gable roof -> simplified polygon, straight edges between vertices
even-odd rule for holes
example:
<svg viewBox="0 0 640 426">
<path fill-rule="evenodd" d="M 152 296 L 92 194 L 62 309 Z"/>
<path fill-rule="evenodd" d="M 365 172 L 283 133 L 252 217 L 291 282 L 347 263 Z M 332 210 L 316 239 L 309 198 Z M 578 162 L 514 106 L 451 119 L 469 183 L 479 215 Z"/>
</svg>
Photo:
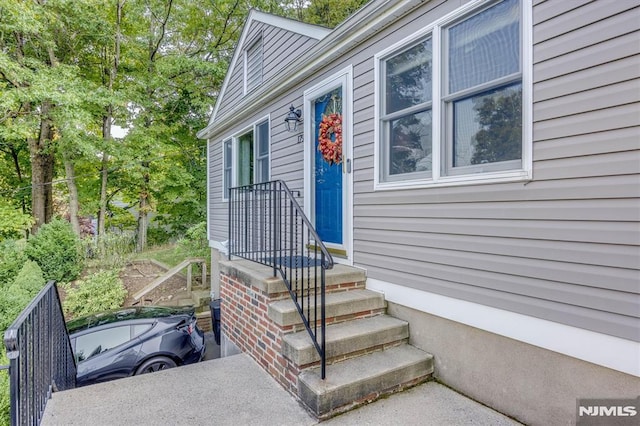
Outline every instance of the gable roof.
<svg viewBox="0 0 640 426">
<path fill-rule="evenodd" d="M 331 29 L 307 23 L 262 12 L 255 9 L 251 9 L 246 20 L 240 37 L 234 51 L 234 54 L 231 60 L 220 91 L 218 95 L 214 109 L 209 121 L 209 125 L 214 122 L 216 117 L 222 100 L 226 91 L 232 71 L 235 67 L 244 49 L 244 46 L 247 41 L 248 34 L 251 27 L 254 22 L 261 22 L 266 24 L 272 26 L 303 35 L 316 40 L 320 40 L 330 33 Z"/>
<path fill-rule="evenodd" d="M 328 34 L 311 48 L 287 64 L 277 77 L 263 84 L 259 89 L 244 97 L 241 102 L 230 111 L 226 112 L 219 117 L 213 114 L 208 125 L 197 133 L 197 137 L 205 139 L 234 125 L 237 118 L 233 115 L 238 111 L 243 111 L 243 115 L 253 113 L 266 101 L 300 83 L 307 77 L 343 55 L 345 51 L 362 42 L 388 26 L 393 20 L 408 13 L 422 4 L 426 0 L 405 0 L 401 2 L 394 0 L 371 0 L 337 27 L 333 30 L 327 30 Z"/>
</svg>

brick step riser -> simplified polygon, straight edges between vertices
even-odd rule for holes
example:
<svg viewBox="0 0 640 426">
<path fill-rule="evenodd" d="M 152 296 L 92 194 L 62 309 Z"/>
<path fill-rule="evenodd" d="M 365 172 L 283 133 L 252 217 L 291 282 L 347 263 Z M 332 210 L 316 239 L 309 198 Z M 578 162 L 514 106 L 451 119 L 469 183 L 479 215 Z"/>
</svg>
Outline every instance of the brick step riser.
<svg viewBox="0 0 640 426">
<path fill-rule="evenodd" d="M 361 289 L 365 289 L 366 285 L 365 282 L 343 282 L 341 283 L 337 283 L 325 286 L 325 295 L 345 291 Z M 320 287 L 307 288 L 300 285 L 296 286 L 295 282 L 292 285 L 293 293 L 297 294 L 299 298 L 308 296 L 312 297 L 316 294 L 320 295 Z M 283 283 L 281 291 L 269 293 L 267 295 L 271 301 L 281 300 L 290 298 L 290 294 Z"/>
</svg>

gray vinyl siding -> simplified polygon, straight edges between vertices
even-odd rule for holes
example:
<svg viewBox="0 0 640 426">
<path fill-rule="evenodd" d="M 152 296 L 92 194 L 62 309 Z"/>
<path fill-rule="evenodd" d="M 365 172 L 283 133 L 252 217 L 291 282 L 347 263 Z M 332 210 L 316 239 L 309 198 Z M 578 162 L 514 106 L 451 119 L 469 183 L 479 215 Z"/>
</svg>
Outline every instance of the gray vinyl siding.
<svg viewBox="0 0 640 426">
<path fill-rule="evenodd" d="M 303 146 L 283 130 L 282 122 L 289 104 L 302 105 L 302 92 L 347 65 L 353 66 L 353 264 L 367 269 L 367 277 L 640 342 L 640 83 L 640 13 L 635 1 L 536 1 L 533 7 L 533 181 L 412 189 L 374 191 L 374 113 L 374 55 L 461 6 L 465 1 L 428 1 L 349 51 L 345 50 L 340 59 L 287 93 L 278 95 L 264 110 L 271 114 L 271 178 L 284 179 L 291 188 L 303 191 Z M 226 239 L 226 220 L 221 209 L 213 223 L 219 223 L 220 240 Z M 219 199 L 219 190 L 214 189 L 212 208 Z"/>
<path fill-rule="evenodd" d="M 638 34 L 640 15 L 632 2 L 597 2 L 580 6 L 577 2 L 545 2 L 534 5 L 533 182 L 385 191 L 373 191 L 373 125 L 374 107 L 373 64 L 365 45 L 354 57 L 354 263 L 367 269 L 368 277 L 633 340 L 640 341 L 640 271 L 639 226 L 640 108 Z M 416 30 L 416 24 L 434 13 L 413 14 L 379 36 L 388 42 L 371 41 L 379 50 Z M 444 3 L 436 8 L 443 14 L 452 9 Z"/>
<path fill-rule="evenodd" d="M 272 78 L 290 62 L 296 58 L 295 53 L 300 54 L 308 50 L 317 43 L 315 39 L 261 22 L 255 20 L 248 32 L 245 40 L 248 45 L 240 48 L 240 53 L 236 62 L 229 71 L 231 74 L 218 110 L 218 116 L 221 116 L 238 105 L 244 95 L 244 49 L 256 41 L 259 36 L 263 38 L 263 83 Z M 259 85 L 253 90 L 259 90 Z"/>
<path fill-rule="evenodd" d="M 222 161 L 222 150 L 223 146 L 222 141 L 210 140 L 209 143 L 209 198 L 208 202 L 209 214 L 209 235 L 212 240 L 217 241 L 223 241 L 227 239 L 228 229 L 226 209 L 226 203 L 222 203 L 222 184 L 223 180 L 222 175 L 223 166 Z"/>
</svg>

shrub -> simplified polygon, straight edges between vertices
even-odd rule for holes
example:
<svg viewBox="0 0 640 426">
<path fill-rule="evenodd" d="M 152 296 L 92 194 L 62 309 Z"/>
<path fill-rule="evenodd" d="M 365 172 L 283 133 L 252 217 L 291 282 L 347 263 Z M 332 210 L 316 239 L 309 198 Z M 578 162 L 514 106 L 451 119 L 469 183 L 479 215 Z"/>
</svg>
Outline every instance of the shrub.
<svg viewBox="0 0 640 426">
<path fill-rule="evenodd" d="M 197 257 L 207 259 L 207 264 L 210 268 L 210 249 L 208 243 L 207 237 L 206 222 L 201 222 L 187 229 L 184 238 L 178 241 L 175 252 L 178 256 L 186 258 L 189 257 Z"/>
<path fill-rule="evenodd" d="M 209 253 L 209 249 L 206 230 L 206 222 L 202 222 L 191 227 L 185 232 L 185 236 L 178 243 L 178 248 L 188 256 L 193 257 L 207 257 Z"/>
<path fill-rule="evenodd" d="M 25 233 L 33 224 L 33 218 L 28 214 L 24 213 L 19 209 L 13 206 L 5 200 L 0 199 L 0 241 L 7 239 L 18 239 L 24 237 Z"/>
<path fill-rule="evenodd" d="M 154 226 L 150 226 L 147 230 L 147 242 L 149 246 L 156 246 L 160 245 L 165 244 L 170 241 L 171 237 L 170 233 L 165 229 L 161 227 Z"/>
<path fill-rule="evenodd" d="M 85 239 L 87 256 L 91 259 L 90 266 L 94 268 L 102 269 L 106 270 L 122 268 L 125 264 L 128 256 L 135 252 L 135 237 L 133 233 L 106 233 L 98 238 Z"/>
<path fill-rule="evenodd" d="M 0 292 L 0 330 L 3 336 L 6 329 L 45 285 L 45 281 L 40 267 L 34 261 L 27 261 L 22 268 L 11 285 L 4 291 Z"/>
<path fill-rule="evenodd" d="M 27 259 L 27 258 L 24 252 L 24 241 L 6 240 L 1 242 L 0 243 L 0 288 L 6 288 L 11 284 L 20 271 Z"/>
<path fill-rule="evenodd" d="M 39 291 L 43 288 L 46 282 L 44 278 L 42 269 L 40 267 L 36 262 L 28 260 L 25 263 L 8 290 L 11 293 L 16 292 L 14 293 L 25 292 L 29 300 L 36 296 Z"/>
<path fill-rule="evenodd" d="M 60 219 L 56 219 L 51 222 L 42 226 L 36 235 L 29 239 L 25 248 L 25 252 L 28 258 L 38 263 L 42 269 L 46 280 L 55 280 L 60 282 L 71 281 L 77 278 L 83 267 L 83 257 L 81 253 L 81 242 L 79 238 L 73 231 L 69 223 Z"/>
<path fill-rule="evenodd" d="M 121 307 L 126 297 L 127 293 L 122 282 L 118 276 L 118 272 L 114 270 L 100 271 L 82 280 L 77 281 L 75 288 L 68 288 L 63 307 L 66 315 L 72 317 L 77 317 L 117 308 Z"/>
</svg>

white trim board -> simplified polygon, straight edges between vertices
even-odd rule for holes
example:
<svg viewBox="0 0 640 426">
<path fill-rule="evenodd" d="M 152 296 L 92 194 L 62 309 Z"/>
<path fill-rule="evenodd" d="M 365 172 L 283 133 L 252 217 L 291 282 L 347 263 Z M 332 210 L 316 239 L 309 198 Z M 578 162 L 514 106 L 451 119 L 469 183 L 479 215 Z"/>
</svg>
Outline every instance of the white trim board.
<svg viewBox="0 0 640 426">
<path fill-rule="evenodd" d="M 374 279 L 367 278 L 367 288 L 384 294 L 387 301 L 467 325 L 496 334 L 626 373 L 640 378 L 640 343 L 604 334 L 520 314 L 410 288 Z"/>
</svg>

